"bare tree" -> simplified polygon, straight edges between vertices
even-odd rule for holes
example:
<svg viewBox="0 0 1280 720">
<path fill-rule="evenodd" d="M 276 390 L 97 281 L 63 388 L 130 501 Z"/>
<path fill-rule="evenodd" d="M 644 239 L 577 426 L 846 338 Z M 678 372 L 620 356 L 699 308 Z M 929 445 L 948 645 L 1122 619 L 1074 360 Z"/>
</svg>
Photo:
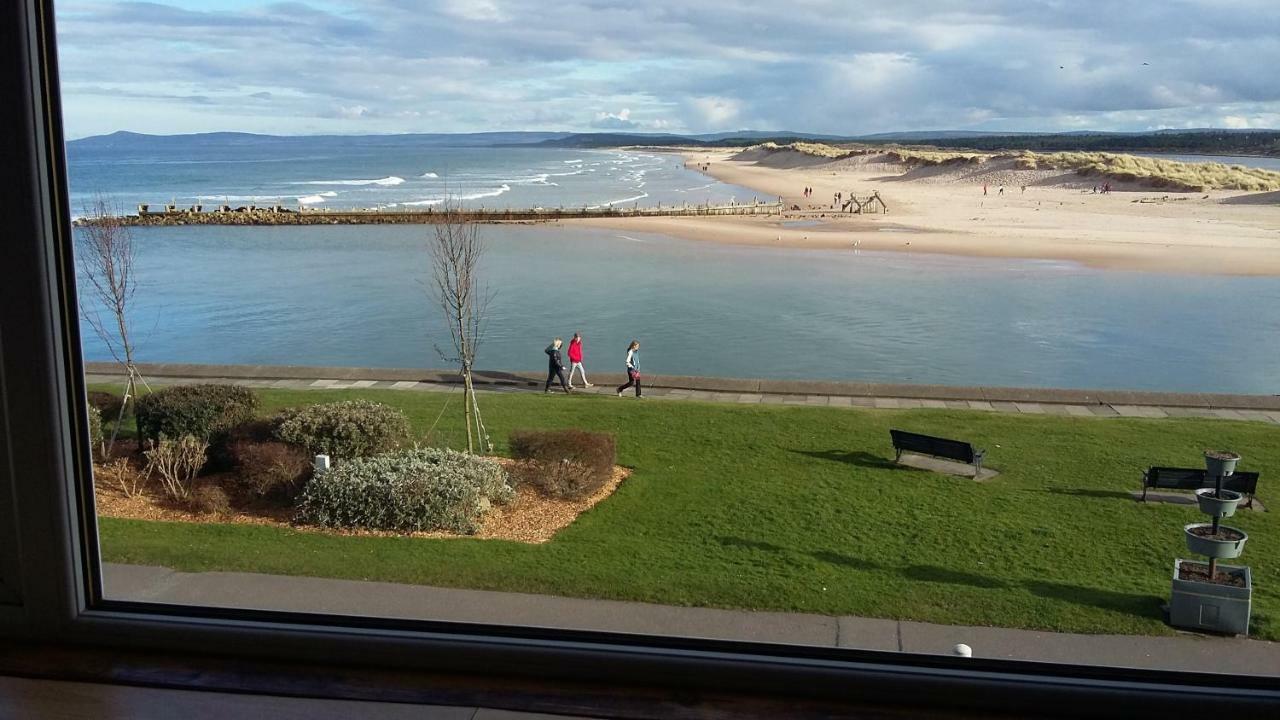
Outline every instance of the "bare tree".
<svg viewBox="0 0 1280 720">
<path fill-rule="evenodd" d="M 88 286 L 82 288 L 80 308 L 83 317 L 126 373 L 127 379 L 123 401 L 106 450 L 109 455 L 130 400 L 136 398 L 139 384 L 149 389 L 135 365 L 133 341 L 131 335 L 131 308 L 136 285 L 134 276 L 135 256 L 132 235 L 119 214 L 102 197 L 98 197 L 86 209 L 87 222 L 81 228 L 82 244 L 76 255 L 79 269 Z M 104 310 L 108 317 L 104 320 Z"/>
<path fill-rule="evenodd" d="M 488 305 L 491 297 L 480 284 L 479 267 L 486 247 L 476 224 L 465 219 L 457 206 L 450 202 L 443 209 L 441 219 L 433 225 L 432 237 L 428 241 L 430 260 L 430 285 L 449 330 L 451 347 L 434 346 L 442 359 L 459 366 L 463 381 L 464 407 L 467 435 L 467 452 L 474 453 L 477 445 L 483 450 L 493 451 L 493 447 L 482 420 L 472 381 L 472 374 L 478 347 L 482 339 Z"/>
</svg>

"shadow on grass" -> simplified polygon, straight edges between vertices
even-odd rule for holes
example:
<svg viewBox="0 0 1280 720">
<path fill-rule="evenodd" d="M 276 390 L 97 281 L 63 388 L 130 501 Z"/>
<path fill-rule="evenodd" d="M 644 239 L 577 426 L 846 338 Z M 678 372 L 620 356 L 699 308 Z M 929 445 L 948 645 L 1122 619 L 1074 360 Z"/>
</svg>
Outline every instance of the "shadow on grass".
<svg viewBox="0 0 1280 720">
<path fill-rule="evenodd" d="M 1162 605 L 1167 600 L 1157 596 L 1097 589 L 1044 581 L 1028 581 L 1020 584 L 1032 593 L 1039 596 L 1068 603 L 1146 617 L 1163 617 Z"/>
<path fill-rule="evenodd" d="M 718 536 L 714 539 L 722 546 L 757 550 L 776 553 L 781 553 L 787 551 L 783 547 L 770 543 L 742 538 L 727 536 Z"/>
<path fill-rule="evenodd" d="M 1135 500 L 1134 496 L 1129 492 L 1123 491 L 1080 489 L 1058 488 L 1049 488 L 1046 492 L 1051 494 L 1075 496 L 1102 499 L 1123 499 L 1131 502 Z"/>
<path fill-rule="evenodd" d="M 867 468 L 891 470 L 907 470 L 912 469 L 900 465 L 889 459 L 863 451 L 828 450 L 824 451 L 790 450 L 790 452 L 817 459 L 843 463 Z"/>
<path fill-rule="evenodd" d="M 1036 595 L 1057 601 L 1144 617 L 1163 617 L 1162 605 L 1165 599 L 1155 596 L 1104 590 L 1045 581 L 1011 581 L 930 565 L 891 566 L 872 560 L 866 560 L 830 551 L 816 551 L 808 554 L 821 561 L 855 570 L 890 572 L 913 581 L 965 586 L 983 589 L 1024 589 Z"/>
</svg>

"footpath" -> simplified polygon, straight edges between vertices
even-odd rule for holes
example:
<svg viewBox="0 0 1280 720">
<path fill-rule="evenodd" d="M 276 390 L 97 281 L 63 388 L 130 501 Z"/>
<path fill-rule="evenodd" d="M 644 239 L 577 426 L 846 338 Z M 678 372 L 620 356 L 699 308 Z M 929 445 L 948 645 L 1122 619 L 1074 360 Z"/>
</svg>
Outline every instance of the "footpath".
<svg viewBox="0 0 1280 720">
<path fill-rule="evenodd" d="M 927 408 L 1090 417 L 1195 417 L 1280 423 L 1280 395 L 1249 395 L 1031 388 L 979 387 L 675 376 L 645 376 L 644 397 L 663 400 L 692 400 L 729 403 L 901 409 Z M 266 388 L 321 389 L 373 388 L 412 391 L 462 392 L 458 373 L 444 370 L 242 365 L 144 364 L 137 367 L 149 383 L 219 382 Z M 477 371 L 474 376 L 475 387 L 481 392 L 541 392 L 546 372 Z M 124 378 L 120 366 L 113 363 L 86 363 L 86 380 L 91 383 L 119 382 Z M 579 392 L 610 395 L 626 379 L 621 373 L 590 373 L 596 387 Z"/>
<path fill-rule="evenodd" d="M 1087 635 L 987 627 L 953 626 L 874 618 L 668 606 L 642 603 L 397 584 L 392 583 L 229 572 L 186 573 L 158 567 L 106 563 L 104 567 L 104 593 L 108 599 L 215 607 L 358 615 L 402 619 L 484 623 L 639 634 L 930 654 L 951 654 L 958 642 L 971 646 L 973 657 L 1024 660 L 1068 664 L 1280 677 L 1280 643 L 1182 633 L 1168 636 Z"/>
</svg>

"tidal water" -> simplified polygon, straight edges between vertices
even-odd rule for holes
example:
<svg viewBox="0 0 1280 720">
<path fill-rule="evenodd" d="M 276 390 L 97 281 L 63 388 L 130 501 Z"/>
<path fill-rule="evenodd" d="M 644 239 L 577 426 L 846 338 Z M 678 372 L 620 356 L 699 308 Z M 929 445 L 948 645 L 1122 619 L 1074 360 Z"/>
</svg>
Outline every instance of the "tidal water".
<svg viewBox="0 0 1280 720">
<path fill-rule="evenodd" d="M 527 226 L 484 226 L 489 248 L 482 271 L 493 297 L 479 365 L 494 369 L 538 369 L 546 361 L 542 351 L 552 337 L 584 333 L 587 370 L 621 370 L 626 342 L 639 338 L 647 373 L 953 384 L 1270 393 L 1280 392 L 1280 278 L 1194 276 L 1090 270 L 1070 263 L 844 251 L 801 251 L 717 245 L 637 233 Z M 425 241 L 429 226 L 302 226 L 298 227 L 172 227 L 135 229 L 139 280 L 134 321 L 141 361 L 409 367 L 444 367 L 433 346 L 448 341 L 438 311 L 427 294 Z M 93 361 L 110 358 L 87 325 L 82 328 L 85 356 Z"/>
</svg>

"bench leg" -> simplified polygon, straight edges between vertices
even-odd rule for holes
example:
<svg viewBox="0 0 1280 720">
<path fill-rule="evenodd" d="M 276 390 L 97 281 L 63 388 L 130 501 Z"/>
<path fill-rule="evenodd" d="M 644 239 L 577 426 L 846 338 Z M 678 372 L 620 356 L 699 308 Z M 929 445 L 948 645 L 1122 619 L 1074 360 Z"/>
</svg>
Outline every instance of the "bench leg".
<svg viewBox="0 0 1280 720">
<path fill-rule="evenodd" d="M 982 468 L 982 460 L 980 457 L 975 463 L 975 473 L 974 477 L 979 478 L 981 474 Z"/>
<path fill-rule="evenodd" d="M 1141 501 L 1145 503 L 1147 500 L 1148 486 L 1144 484 L 1143 488 L 1142 493 Z"/>
<path fill-rule="evenodd" d="M 900 460 L 903 450 L 900 448 L 895 448 L 896 453 L 895 456 L 895 462 L 900 462 Z"/>
</svg>

